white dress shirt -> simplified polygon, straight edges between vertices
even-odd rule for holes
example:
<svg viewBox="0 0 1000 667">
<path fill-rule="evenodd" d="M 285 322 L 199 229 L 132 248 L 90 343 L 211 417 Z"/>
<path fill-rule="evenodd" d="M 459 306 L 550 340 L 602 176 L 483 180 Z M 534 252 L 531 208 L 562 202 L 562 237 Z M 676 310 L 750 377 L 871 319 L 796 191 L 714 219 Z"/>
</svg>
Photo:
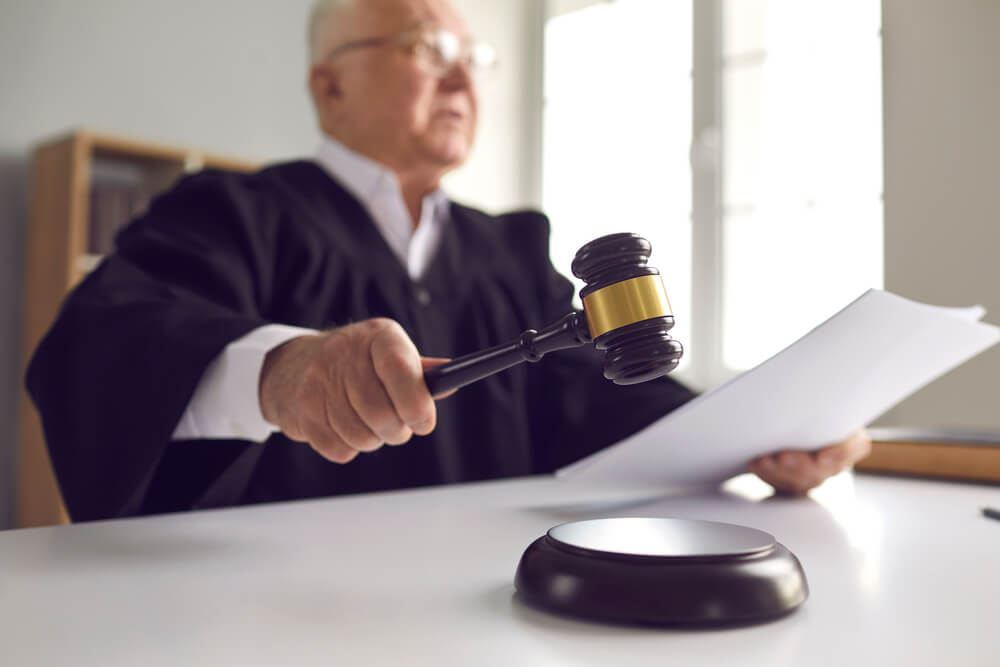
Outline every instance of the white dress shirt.
<svg viewBox="0 0 1000 667">
<path fill-rule="evenodd" d="M 258 394 L 259 378 L 264 358 L 268 351 L 297 336 L 318 333 L 314 330 L 276 324 L 261 327 L 230 343 L 207 368 L 173 434 L 173 439 L 210 438 L 238 438 L 262 442 L 279 428 L 265 420 L 261 413 Z M 364 206 L 388 245 L 414 280 L 422 275 L 440 244 L 444 228 L 449 218 L 449 201 L 440 188 L 423 198 L 419 224 L 414 229 L 398 180 L 392 171 L 329 138 L 324 138 L 314 159 Z"/>
</svg>

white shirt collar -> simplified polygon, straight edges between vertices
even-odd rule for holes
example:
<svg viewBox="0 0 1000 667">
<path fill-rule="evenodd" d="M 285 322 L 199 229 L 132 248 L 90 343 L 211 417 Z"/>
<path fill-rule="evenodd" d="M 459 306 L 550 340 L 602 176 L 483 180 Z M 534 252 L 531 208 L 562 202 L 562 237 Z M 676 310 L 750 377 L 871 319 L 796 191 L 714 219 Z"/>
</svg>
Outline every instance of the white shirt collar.
<svg viewBox="0 0 1000 667">
<path fill-rule="evenodd" d="M 317 151 L 315 159 L 323 168 L 363 205 L 372 218 L 378 230 L 396 256 L 407 269 L 411 278 L 417 279 L 422 275 L 439 247 L 444 228 L 450 216 L 449 198 L 440 188 L 428 194 L 423 200 L 420 219 L 415 230 L 404 202 L 398 179 L 390 169 L 350 149 L 333 139 L 325 136 Z"/>
</svg>

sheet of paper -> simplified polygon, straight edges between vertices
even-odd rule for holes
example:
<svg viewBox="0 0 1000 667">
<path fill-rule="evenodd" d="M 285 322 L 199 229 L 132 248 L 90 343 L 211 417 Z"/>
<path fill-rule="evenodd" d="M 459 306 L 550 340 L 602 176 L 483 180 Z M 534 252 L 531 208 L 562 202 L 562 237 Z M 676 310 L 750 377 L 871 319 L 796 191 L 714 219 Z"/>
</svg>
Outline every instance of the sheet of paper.
<svg viewBox="0 0 1000 667">
<path fill-rule="evenodd" d="M 593 481 L 648 483 L 681 486 L 717 482 L 742 472 L 753 457 L 783 449 L 813 449 L 839 441 L 873 420 L 918 389 L 999 341 L 1000 328 L 978 321 L 985 312 L 981 307 L 949 308 L 919 303 L 873 288 L 794 343 L 756 367 L 703 394 L 628 439 L 557 471 L 559 477 Z"/>
</svg>

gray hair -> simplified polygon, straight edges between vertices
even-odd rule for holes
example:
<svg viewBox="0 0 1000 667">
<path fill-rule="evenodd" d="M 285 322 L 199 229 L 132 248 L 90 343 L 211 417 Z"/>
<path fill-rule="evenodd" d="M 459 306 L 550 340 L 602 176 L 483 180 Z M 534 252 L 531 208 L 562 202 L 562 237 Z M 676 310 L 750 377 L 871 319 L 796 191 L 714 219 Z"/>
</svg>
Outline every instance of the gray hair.
<svg viewBox="0 0 1000 667">
<path fill-rule="evenodd" d="M 325 56 L 325 51 L 331 46 L 326 43 L 326 36 L 332 19 L 338 14 L 354 5 L 357 0 L 316 0 L 310 13 L 307 30 L 309 64 L 315 63 Z"/>
</svg>

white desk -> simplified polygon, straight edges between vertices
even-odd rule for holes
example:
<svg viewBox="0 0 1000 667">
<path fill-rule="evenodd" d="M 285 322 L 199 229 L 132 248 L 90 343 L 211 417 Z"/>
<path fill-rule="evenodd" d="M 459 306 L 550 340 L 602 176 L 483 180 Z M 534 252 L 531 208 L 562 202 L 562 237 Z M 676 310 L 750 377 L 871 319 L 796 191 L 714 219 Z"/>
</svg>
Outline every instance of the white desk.
<svg viewBox="0 0 1000 667">
<path fill-rule="evenodd" d="M 0 665 L 371 665 L 394 664 L 475 665 L 622 665 L 651 664 L 762 665 L 1000 665 L 1000 523 L 980 516 L 979 505 L 1000 503 L 1000 488 L 843 474 L 815 492 L 815 499 L 773 499 L 759 502 L 744 494 L 667 497 L 629 490 L 596 490 L 540 478 L 169 516 L 0 533 Z M 528 607 L 514 596 L 512 577 L 523 549 L 552 525 L 573 519 L 620 515 L 686 517 L 739 523 L 768 531 L 800 557 L 811 587 L 811 597 L 797 612 L 769 624 L 731 629 L 690 631 L 610 626 L 555 617 Z"/>
</svg>

